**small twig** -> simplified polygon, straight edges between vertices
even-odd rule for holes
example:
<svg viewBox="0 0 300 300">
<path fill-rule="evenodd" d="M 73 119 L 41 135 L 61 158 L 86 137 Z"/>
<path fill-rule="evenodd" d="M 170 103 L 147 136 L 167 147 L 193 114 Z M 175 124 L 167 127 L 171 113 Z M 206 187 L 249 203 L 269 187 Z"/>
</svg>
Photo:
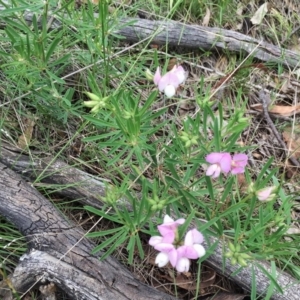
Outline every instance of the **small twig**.
<svg viewBox="0 0 300 300">
<path fill-rule="evenodd" d="M 262 104 L 263 110 L 264 115 L 267 122 L 276 138 L 284 150 L 286 154 L 286 156 L 294 166 L 299 167 L 300 167 L 300 163 L 298 161 L 295 157 L 291 156 L 288 157 L 289 151 L 285 143 L 282 139 L 273 122 L 269 114 L 268 107 L 268 103 L 270 103 L 270 96 L 262 90 L 259 93 L 259 98 Z"/>
</svg>

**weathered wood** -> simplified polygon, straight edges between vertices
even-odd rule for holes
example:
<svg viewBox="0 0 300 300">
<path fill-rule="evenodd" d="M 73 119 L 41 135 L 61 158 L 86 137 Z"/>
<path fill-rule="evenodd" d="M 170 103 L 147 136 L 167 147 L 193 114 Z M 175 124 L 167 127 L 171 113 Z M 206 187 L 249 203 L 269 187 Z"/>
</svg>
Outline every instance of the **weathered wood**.
<svg viewBox="0 0 300 300">
<path fill-rule="evenodd" d="M 109 257 L 101 262 L 97 256 L 90 254 L 95 245 L 84 237 L 85 232 L 70 222 L 45 198 L 34 188 L 27 183 L 17 174 L 8 167 L 0 163 L 0 214 L 16 226 L 25 237 L 32 252 L 28 255 L 23 256 L 20 261 L 21 265 L 16 270 L 11 279 L 16 290 L 21 293 L 25 292 L 30 284 L 34 283 L 37 275 L 44 275 L 50 281 L 55 282 L 74 299 L 100 300 L 125 299 L 147 300 L 152 299 L 175 299 L 172 297 L 164 294 L 136 280 L 130 272 L 114 259 Z M 41 267 L 41 259 L 47 259 L 41 270 L 33 268 L 34 266 Z M 24 273 L 24 264 L 28 269 L 27 278 Z"/>
<path fill-rule="evenodd" d="M 186 24 L 170 20 L 164 21 L 158 21 L 136 18 L 119 18 L 117 22 L 117 28 L 111 33 L 123 36 L 125 41 L 136 42 L 148 38 L 154 43 L 161 45 L 179 46 L 192 49 L 215 50 L 229 50 L 238 53 L 242 53 L 249 54 L 253 57 L 266 62 L 270 62 L 279 63 L 287 67 L 298 68 L 300 63 L 300 55 L 297 53 L 251 37 L 235 31 L 212 27 L 206 27 L 198 25 Z M 63 19 L 67 19 L 69 15 L 60 16 L 53 15 L 49 24 L 50 28 L 55 29 L 59 28 L 63 24 Z M 23 15 L 25 20 L 31 24 L 33 13 L 27 10 Z M 0 10 L 5 14 L 5 7 L 0 4 Z M 99 14 L 95 14 L 96 19 Z"/>
<path fill-rule="evenodd" d="M 15 169 L 24 176 L 34 177 L 34 174 L 40 174 L 41 170 L 40 166 L 47 167 L 46 175 L 41 181 L 53 184 L 61 185 L 65 183 L 69 185 L 69 181 L 67 169 L 71 170 L 73 183 L 80 183 L 73 185 L 75 187 L 81 187 L 80 182 L 84 181 L 87 186 L 91 175 L 63 163 L 47 157 L 45 162 L 40 157 L 33 161 L 31 159 L 33 156 L 22 155 L 11 147 L 2 145 L 0 157 L 0 161 Z M 251 263 L 246 267 L 241 270 L 235 277 L 230 277 L 240 266 L 232 266 L 228 260 L 223 271 L 223 250 L 227 246 L 219 240 L 219 243 L 206 262 L 221 274 L 231 278 L 245 290 L 250 290 L 253 271 L 255 273 L 257 285 L 256 289 L 258 294 L 264 294 L 267 290 L 270 284 L 270 280 L 257 266 L 257 264 L 264 267 L 270 274 L 272 273 L 270 264 L 263 261 L 258 261 Z M 300 297 L 300 285 L 293 277 L 288 274 L 277 269 L 277 281 L 284 291 L 283 295 L 276 291 L 271 299 L 278 300 L 298 300 Z M 67 193 L 65 194 L 63 189 L 58 192 L 67 195 L 71 195 L 71 199 L 75 199 L 80 201 L 84 204 L 94 205 L 100 208 L 102 204 L 99 198 L 94 198 L 87 192 L 86 197 L 81 198 L 88 189 L 80 189 L 80 193 L 76 198 L 76 193 L 72 187 L 66 186 Z M 103 183 L 94 176 L 92 182 L 94 188 L 93 192 L 104 196 Z M 126 208 L 131 208 L 124 198 L 121 203 L 126 204 Z M 217 238 L 210 237 L 211 244 L 217 241 Z M 210 251 L 207 241 L 204 244 L 208 252 Z M 63 171 L 58 170 L 57 166 L 61 166 Z M 68 193 L 68 189 L 72 189 L 72 193 Z M 35 171 L 36 166 L 40 167 Z M 0 192 L 0 202 L 1 200 L 1 191 Z M 75 180 L 78 175 L 78 181 Z"/>
<path fill-rule="evenodd" d="M 299 67 L 300 55 L 294 52 L 263 41 L 260 41 L 251 37 L 234 31 L 213 27 L 207 27 L 196 25 L 185 24 L 173 21 L 154 21 L 136 18 L 136 19 L 123 18 L 117 21 L 120 28 L 115 32 L 125 37 L 127 41 L 136 42 L 147 37 L 153 37 L 152 42 L 161 45 L 168 44 L 172 46 L 180 46 L 193 49 L 214 50 L 214 49 L 223 50 L 229 50 L 238 53 L 246 53 L 262 61 L 279 63 L 291 67 Z M 133 25 L 126 26 L 129 22 Z"/>
</svg>

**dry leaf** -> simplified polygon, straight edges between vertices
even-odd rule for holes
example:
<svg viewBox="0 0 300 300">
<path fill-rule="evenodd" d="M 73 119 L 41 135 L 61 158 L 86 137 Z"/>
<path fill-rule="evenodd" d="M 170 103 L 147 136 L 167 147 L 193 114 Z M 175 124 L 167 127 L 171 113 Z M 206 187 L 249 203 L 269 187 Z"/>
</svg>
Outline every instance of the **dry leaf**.
<svg viewBox="0 0 300 300">
<path fill-rule="evenodd" d="M 262 4 L 255 13 L 251 19 L 251 21 L 253 25 L 257 25 L 261 24 L 262 21 L 268 11 L 268 2 L 267 2 L 263 4 Z"/>
<path fill-rule="evenodd" d="M 29 118 L 25 120 L 23 126 L 23 132 L 19 137 L 17 145 L 22 149 L 26 149 L 30 143 L 32 136 L 33 128 L 35 124 L 35 120 L 33 119 L 29 119 Z"/>
<path fill-rule="evenodd" d="M 287 231 L 286 233 L 288 234 L 292 234 L 290 235 L 295 234 L 300 234 L 300 228 L 294 227 L 290 227 Z"/>
<path fill-rule="evenodd" d="M 175 65 L 177 65 L 177 59 L 175 58 L 171 58 L 169 61 L 167 68 L 167 72 L 168 71 L 172 70 Z"/>
<path fill-rule="evenodd" d="M 206 9 L 206 13 L 204 17 L 202 22 L 202 26 L 208 26 L 210 20 L 211 14 L 210 10 L 207 8 Z"/>
<path fill-rule="evenodd" d="M 228 69 L 229 62 L 227 56 L 223 55 L 220 55 L 215 65 L 215 68 L 219 71 L 223 73 Z"/>
<path fill-rule="evenodd" d="M 80 4 L 84 4 L 88 3 L 88 1 L 88 0 L 78 0 L 77 2 Z M 94 4 L 98 4 L 99 2 L 99 0 L 89 0 L 89 3 L 90 2 Z"/>
<path fill-rule="evenodd" d="M 274 105 L 270 106 L 269 111 L 268 109 L 269 113 L 287 117 L 292 116 L 295 114 L 296 114 L 300 113 L 300 104 L 296 105 L 290 106 Z M 262 112 L 263 110 L 262 104 L 256 104 L 251 106 L 252 109 Z"/>
<path fill-rule="evenodd" d="M 287 148 L 289 152 L 295 159 L 299 159 L 300 157 L 300 130 L 299 125 L 293 128 L 291 127 L 286 127 L 282 133 L 283 139 L 287 146 Z M 291 178 L 296 175 L 297 171 L 297 168 L 289 161 L 288 160 L 285 166 L 286 170 L 286 176 L 287 178 Z"/>
<path fill-rule="evenodd" d="M 294 127 L 294 129 L 290 127 L 286 127 L 284 130 L 283 134 L 283 138 L 287 145 L 287 147 L 290 153 L 297 159 L 299 159 L 300 157 L 300 133 L 296 134 L 295 129 Z"/>
<path fill-rule="evenodd" d="M 237 174 L 237 179 L 238 185 L 241 191 L 242 190 L 244 192 L 246 192 L 248 188 L 248 185 L 244 174 Z"/>
</svg>

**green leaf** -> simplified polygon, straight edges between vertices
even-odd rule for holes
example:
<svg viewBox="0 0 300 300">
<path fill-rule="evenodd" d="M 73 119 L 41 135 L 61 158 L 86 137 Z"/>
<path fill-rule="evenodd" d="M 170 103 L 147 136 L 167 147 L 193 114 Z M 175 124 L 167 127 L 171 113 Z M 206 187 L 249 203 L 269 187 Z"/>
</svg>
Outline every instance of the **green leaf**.
<svg viewBox="0 0 300 300">
<path fill-rule="evenodd" d="M 82 117 L 86 118 L 85 119 L 89 121 L 93 124 L 100 127 L 119 128 L 118 127 L 115 123 L 105 121 L 101 119 L 96 118 L 89 115 L 86 115 Z"/>
<path fill-rule="evenodd" d="M 62 30 L 61 32 L 57 34 L 57 35 L 50 45 L 46 54 L 46 55 L 45 59 L 47 63 L 48 62 L 51 56 L 54 52 L 55 51 L 57 46 L 61 40 L 61 39 L 63 32 Z"/>
<path fill-rule="evenodd" d="M 122 244 L 128 239 L 128 232 L 124 232 L 123 235 L 122 235 L 116 239 L 114 243 L 110 248 L 110 249 L 107 250 L 104 255 L 101 256 L 101 260 L 103 260 L 107 257 L 114 251 Z"/>
<path fill-rule="evenodd" d="M 50 71 L 46 69 L 46 72 L 49 76 L 51 78 L 56 82 L 61 84 L 65 84 L 65 81 L 57 76 L 53 73 Z"/>
<path fill-rule="evenodd" d="M 139 111 L 139 113 L 141 117 L 146 113 L 148 109 L 153 103 L 157 97 L 158 92 L 156 91 L 155 91 L 151 93 L 146 101 L 142 106 L 142 107 Z"/>
<path fill-rule="evenodd" d="M 91 206 L 84 206 L 84 209 L 93 213 L 96 215 L 103 217 L 106 219 L 107 219 L 116 223 L 124 225 L 124 223 L 123 222 L 119 220 L 118 216 L 114 215 L 114 216 L 107 214 L 107 212 L 102 211 Z"/>
<path fill-rule="evenodd" d="M 1 15 L 8 15 L 16 13 L 22 11 L 32 11 L 30 12 L 38 11 L 44 6 L 43 2 L 42 4 L 29 6 L 28 5 L 24 6 L 22 6 L 11 8 L 6 8 L 6 9 L 1 11 Z"/>
<path fill-rule="evenodd" d="M 70 61 L 71 54 L 69 53 L 58 59 L 49 63 L 49 67 L 53 67 L 57 65 L 63 65 L 65 64 L 63 63 L 68 63 L 69 59 Z M 58 69 L 58 74 L 60 70 L 61 69 Z M 61 66 L 63 67 L 65 66 Z"/>
<path fill-rule="evenodd" d="M 127 251 L 129 252 L 128 261 L 131 266 L 133 264 L 133 260 L 135 249 L 136 237 L 135 235 L 131 235 L 129 241 L 128 245 L 127 246 Z"/>
<path fill-rule="evenodd" d="M 107 230 L 96 232 L 94 232 L 86 234 L 86 237 L 91 238 L 99 237 L 112 234 L 117 232 L 121 230 L 124 230 L 124 225 L 123 227 L 119 227 Z"/>
<path fill-rule="evenodd" d="M 112 244 L 122 236 L 124 235 L 124 226 L 122 231 L 121 229 L 118 233 L 117 233 L 113 235 L 104 242 L 97 246 L 92 250 L 92 254 L 94 254 L 98 252 Z M 113 251 L 116 249 L 111 250 Z M 112 245 L 111 248 L 113 247 Z M 126 235 L 126 232 L 125 233 Z"/>
<path fill-rule="evenodd" d="M 257 178 L 256 182 L 261 182 L 263 178 L 263 177 L 269 168 L 270 166 L 273 161 L 273 157 L 271 157 L 263 167 L 260 172 Z"/>
<path fill-rule="evenodd" d="M 137 233 L 136 238 L 136 242 L 138 249 L 140 258 L 143 260 L 145 255 L 141 241 L 139 236 Z"/>
<path fill-rule="evenodd" d="M 232 186 L 235 179 L 235 177 L 231 177 L 226 183 L 224 192 L 223 192 L 220 202 L 225 203 L 226 199 L 230 192 L 231 194 L 232 192 Z"/>
</svg>

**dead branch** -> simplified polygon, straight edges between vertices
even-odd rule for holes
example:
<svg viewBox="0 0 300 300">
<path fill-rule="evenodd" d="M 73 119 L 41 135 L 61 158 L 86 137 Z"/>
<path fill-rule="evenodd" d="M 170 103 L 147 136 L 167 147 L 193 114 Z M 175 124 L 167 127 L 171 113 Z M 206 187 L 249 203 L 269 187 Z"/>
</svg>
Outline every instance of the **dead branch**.
<svg viewBox="0 0 300 300">
<path fill-rule="evenodd" d="M 132 274 L 113 258 L 109 257 L 101 262 L 97 256 L 90 254 L 95 245 L 84 237 L 85 232 L 70 222 L 45 198 L 34 188 L 8 167 L 0 163 L 0 214 L 17 227 L 27 240 L 30 253 L 22 256 L 19 265 L 11 277 L 11 281 L 16 291 L 22 295 L 37 280 L 48 281 L 57 283 L 60 288 L 64 290 L 74 299 L 100 300 L 123 299 L 149 300 L 158 299 L 174 299 L 174 298 L 145 285 L 134 278 Z M 0 289 L 0 299 L 4 297 Z"/>
<path fill-rule="evenodd" d="M 94 195 L 104 195 L 103 183 L 94 176 L 91 180 L 91 175 L 68 165 L 63 162 L 49 158 L 44 159 L 38 158 L 33 161 L 25 154 L 17 153 L 20 151 L 9 146 L 2 145 L 0 157 L 0 161 L 27 177 L 33 179 L 35 174 L 39 174 L 42 170 L 41 166 L 46 169 L 41 182 L 56 184 L 60 186 L 66 184 L 66 189 L 57 191 L 58 193 L 80 201 L 84 204 L 94 205 L 100 208 L 102 204 L 98 197 L 93 197 L 88 188 L 84 188 L 84 185 L 88 187 L 90 179 L 94 188 L 93 191 Z M 257 285 L 256 289 L 258 294 L 265 294 L 270 284 L 270 279 L 261 270 L 257 265 L 263 266 L 272 275 L 271 267 L 269 263 L 260 261 L 250 264 L 233 277 L 231 276 L 240 266 L 232 266 L 228 260 L 223 273 L 223 248 L 226 247 L 220 239 L 218 245 L 207 260 L 207 263 L 215 269 L 219 273 L 231 278 L 243 288 L 248 291 L 251 288 L 253 272 L 255 273 Z M 287 273 L 277 270 L 277 281 L 284 291 L 283 295 L 279 292 L 275 292 L 272 299 L 277 300 L 296 300 L 300 298 L 299 285 L 297 281 Z M 0 214 L 7 216 L 9 210 L 13 209 L 13 207 L 3 211 L 1 201 L 4 201 L 1 186 L 6 175 L 0 174 Z M 49 239 L 53 240 L 53 235 L 57 237 L 56 227 L 48 227 L 47 234 L 42 235 L 49 245 Z M 63 223 L 65 228 L 60 234 L 63 234 L 63 239 L 67 239 L 69 233 L 74 236 L 73 229 L 68 229 L 69 224 Z M 209 246 L 219 240 L 211 236 L 209 243 L 204 243 L 209 252 Z M 43 249 L 34 244 L 31 248 L 41 250 L 47 254 L 49 253 L 49 248 Z M 69 248 L 72 244 L 68 244 L 66 247 L 59 251 L 59 255 L 63 255 Z M 29 262 L 35 261 L 35 254 L 26 257 Z M 122 203 L 126 205 L 126 209 L 130 209 L 130 203 L 123 199 Z M 33 212 L 29 218 L 42 218 L 44 214 L 36 216 Z M 69 171 L 72 175 L 73 185 L 70 187 Z M 13 216 L 15 217 L 9 219 L 16 224 L 18 215 Z M 57 259 L 57 253 L 53 250 L 50 254 Z M 81 230 L 76 238 L 82 237 L 83 233 Z M 92 259 L 94 256 L 87 256 L 88 250 L 85 254 L 87 258 Z M 76 197 L 76 188 L 79 188 L 79 193 Z M 118 270 L 117 264 L 114 260 L 114 267 Z M 39 231 L 45 232 L 44 226 Z M 96 270 L 103 270 L 98 265 Z M 67 254 L 74 259 L 75 255 Z M 85 271 L 92 276 L 93 272 Z M 57 244 L 53 247 L 59 246 L 59 250 L 61 245 Z M 145 298 L 131 298 L 134 299 L 147 299 Z M 93 244 L 89 244 L 89 250 Z M 116 270 L 112 273 L 116 276 Z M 77 243 L 75 238 L 73 244 Z M 49 207 L 49 202 L 45 199 L 48 205 Z M 84 243 L 89 243 L 86 239 Z M 96 298 L 100 300 L 106 298 Z M 71 262 L 62 260 L 67 263 Z M 105 279 L 110 283 L 109 279 Z M 78 180 L 75 179 L 78 175 Z M 86 197 L 83 196 L 86 192 Z M 19 229 L 24 232 L 22 228 Z M 38 166 L 37 170 L 34 169 Z"/>
<path fill-rule="evenodd" d="M 119 18 L 117 22 L 117 28 L 111 33 L 120 35 L 125 39 L 122 41 L 133 42 L 137 42 L 147 38 L 153 43 L 160 45 L 178 46 L 192 49 L 213 50 L 229 50 L 238 53 L 244 53 L 265 62 L 271 62 L 283 64 L 285 67 L 295 68 L 299 67 L 300 55 L 290 50 L 282 48 L 266 42 L 258 40 L 246 35 L 230 30 L 213 27 L 206 27 L 197 25 L 187 24 L 169 20 L 167 21 L 158 21 L 136 18 Z M 63 20 L 68 19 L 68 15 L 59 16 L 51 15 L 50 29 L 58 29 L 62 26 Z M 23 13 L 24 19 L 31 24 L 34 13 L 27 11 Z M 4 27 L 5 25 L 5 6 L 0 3 L 0 10 L 3 14 Z M 7 1 L 0 1 L 3 3 L 7 3 Z M 97 13 L 94 18 L 98 18 Z M 39 15 L 36 20 L 40 20 Z M 76 28 L 71 29 L 76 30 Z"/>
</svg>

